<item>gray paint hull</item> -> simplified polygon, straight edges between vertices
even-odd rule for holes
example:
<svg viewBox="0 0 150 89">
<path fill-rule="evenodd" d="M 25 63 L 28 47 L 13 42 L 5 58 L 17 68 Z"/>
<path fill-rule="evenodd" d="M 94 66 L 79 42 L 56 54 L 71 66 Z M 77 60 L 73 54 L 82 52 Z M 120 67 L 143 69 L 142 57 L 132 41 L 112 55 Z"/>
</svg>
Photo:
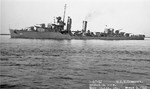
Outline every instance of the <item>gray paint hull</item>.
<svg viewBox="0 0 150 89">
<path fill-rule="evenodd" d="M 20 30 L 14 31 L 15 30 L 10 30 L 11 38 L 22 38 L 37 39 L 71 39 L 71 36 L 68 34 L 62 34 L 59 32 L 43 32 L 29 31 L 20 31 L 22 30 L 18 31 Z"/>
<path fill-rule="evenodd" d="M 83 40 L 89 39 L 93 39 L 108 40 L 144 40 L 144 37 L 94 37 L 80 36 L 71 36 L 68 34 L 62 34 L 59 32 L 41 32 L 29 31 L 17 30 L 15 31 L 10 29 L 11 38 L 21 38 L 36 39 L 69 39 L 67 40 L 72 39 L 85 39 Z"/>
</svg>

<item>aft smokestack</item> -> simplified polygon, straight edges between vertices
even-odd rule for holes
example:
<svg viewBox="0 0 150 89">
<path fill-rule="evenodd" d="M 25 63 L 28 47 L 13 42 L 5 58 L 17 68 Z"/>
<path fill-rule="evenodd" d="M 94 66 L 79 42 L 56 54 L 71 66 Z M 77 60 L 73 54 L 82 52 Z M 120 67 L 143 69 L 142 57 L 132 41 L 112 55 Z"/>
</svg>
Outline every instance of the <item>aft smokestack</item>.
<svg viewBox="0 0 150 89">
<path fill-rule="evenodd" d="M 86 32 L 87 25 L 87 21 L 83 21 L 83 25 L 82 28 L 83 32 Z"/>
</svg>

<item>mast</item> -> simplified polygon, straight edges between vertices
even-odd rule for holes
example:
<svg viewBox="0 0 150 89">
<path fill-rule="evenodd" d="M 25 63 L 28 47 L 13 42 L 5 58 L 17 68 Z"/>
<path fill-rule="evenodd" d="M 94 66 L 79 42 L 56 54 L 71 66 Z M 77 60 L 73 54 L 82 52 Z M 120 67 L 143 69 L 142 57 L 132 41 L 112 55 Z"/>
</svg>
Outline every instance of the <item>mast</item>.
<svg viewBox="0 0 150 89">
<path fill-rule="evenodd" d="M 66 9 L 66 5 L 65 3 L 64 10 L 63 21 L 64 22 L 65 21 L 65 17 Z"/>
</svg>

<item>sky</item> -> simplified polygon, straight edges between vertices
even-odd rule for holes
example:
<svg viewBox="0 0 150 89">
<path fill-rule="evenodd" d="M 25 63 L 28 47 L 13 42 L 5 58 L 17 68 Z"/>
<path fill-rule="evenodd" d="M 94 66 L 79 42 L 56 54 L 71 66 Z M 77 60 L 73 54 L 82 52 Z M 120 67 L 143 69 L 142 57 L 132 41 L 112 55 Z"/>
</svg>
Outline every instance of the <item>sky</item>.
<svg viewBox="0 0 150 89">
<path fill-rule="evenodd" d="M 87 28 L 87 30 L 90 30 L 94 32 L 103 32 L 106 25 L 111 28 L 118 29 L 123 29 L 120 31 L 136 34 L 145 34 L 146 36 L 150 36 L 150 0 L 1 0 L 0 3 L 1 10 L 0 11 L 0 24 L 0 34 L 5 33 L 9 33 L 9 28 L 18 29 L 29 27 L 34 25 L 37 24 L 45 23 L 46 24 L 54 22 L 54 17 L 61 16 L 63 16 L 64 10 L 64 5 L 67 4 L 66 13 L 66 17 L 65 21 L 67 21 L 67 17 L 70 16 L 72 19 L 72 30 L 81 30 L 82 28 L 82 24 L 83 20 L 84 20 L 88 21 Z"/>
</svg>

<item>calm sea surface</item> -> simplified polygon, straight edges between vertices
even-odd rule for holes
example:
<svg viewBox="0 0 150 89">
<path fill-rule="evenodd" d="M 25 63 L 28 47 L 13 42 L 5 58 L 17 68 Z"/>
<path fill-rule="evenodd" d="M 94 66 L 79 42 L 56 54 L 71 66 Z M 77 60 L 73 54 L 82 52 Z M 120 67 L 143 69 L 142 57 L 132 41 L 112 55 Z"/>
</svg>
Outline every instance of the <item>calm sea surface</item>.
<svg viewBox="0 0 150 89">
<path fill-rule="evenodd" d="M 102 89 L 106 86 L 111 87 L 118 87 L 118 89 L 128 89 L 125 87 L 130 87 L 134 86 L 134 89 L 150 89 L 150 38 L 146 38 L 145 40 L 123 40 L 117 41 L 95 40 L 48 40 L 26 39 L 11 39 L 9 35 L 5 36 L 0 36 L 0 88 L 4 89 Z M 95 84 L 96 81 L 103 81 L 98 84 L 105 84 L 105 86 L 101 85 L 95 88 L 90 84 Z M 106 84 L 114 84 L 114 86 L 108 85 Z M 112 89 L 114 88 L 109 88 Z"/>
</svg>

